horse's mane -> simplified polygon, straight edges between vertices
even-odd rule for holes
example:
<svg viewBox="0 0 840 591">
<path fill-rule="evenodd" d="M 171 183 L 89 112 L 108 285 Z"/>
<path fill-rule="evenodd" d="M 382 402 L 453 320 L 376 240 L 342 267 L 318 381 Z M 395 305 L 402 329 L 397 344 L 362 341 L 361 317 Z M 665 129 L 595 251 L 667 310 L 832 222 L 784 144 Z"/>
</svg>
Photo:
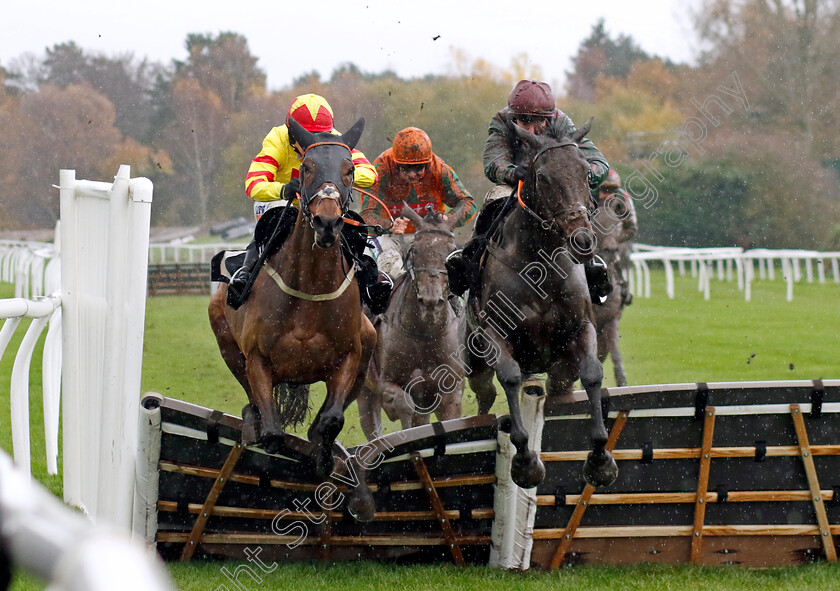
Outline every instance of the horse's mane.
<svg viewBox="0 0 840 591">
<path fill-rule="evenodd" d="M 443 222 L 443 216 L 444 214 L 433 209 L 430 209 L 423 217 L 424 221 L 434 224 L 439 224 Z"/>
</svg>

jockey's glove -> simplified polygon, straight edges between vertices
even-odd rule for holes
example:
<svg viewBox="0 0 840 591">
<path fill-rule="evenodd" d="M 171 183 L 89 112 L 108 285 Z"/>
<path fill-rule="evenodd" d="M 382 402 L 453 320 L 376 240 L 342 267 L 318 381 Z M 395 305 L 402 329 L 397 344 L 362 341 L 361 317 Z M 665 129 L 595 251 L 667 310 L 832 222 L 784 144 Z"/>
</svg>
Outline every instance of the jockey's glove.
<svg viewBox="0 0 840 591">
<path fill-rule="evenodd" d="M 505 173 L 504 179 L 505 183 L 512 186 L 516 186 L 519 181 L 524 181 L 526 177 L 526 173 L 524 167 L 520 166 L 512 166 L 507 169 Z"/>
<path fill-rule="evenodd" d="M 287 183 L 283 186 L 282 191 L 282 198 L 290 202 L 296 199 L 298 193 L 300 188 L 300 178 L 293 178 Z"/>
</svg>

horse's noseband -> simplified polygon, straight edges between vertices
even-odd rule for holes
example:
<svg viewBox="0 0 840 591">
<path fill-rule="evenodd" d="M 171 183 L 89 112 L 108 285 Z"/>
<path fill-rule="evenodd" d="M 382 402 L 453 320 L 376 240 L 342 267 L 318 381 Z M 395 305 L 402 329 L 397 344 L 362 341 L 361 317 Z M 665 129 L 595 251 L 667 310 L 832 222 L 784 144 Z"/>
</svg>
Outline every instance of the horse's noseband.
<svg viewBox="0 0 840 591">
<path fill-rule="evenodd" d="M 311 196 L 306 192 L 306 187 L 302 184 L 299 196 L 301 204 L 301 209 L 310 226 L 314 228 L 314 222 L 309 207 L 315 198 L 319 204 L 324 199 L 334 200 L 337 204 L 340 210 L 342 216 L 346 213 L 352 196 L 352 186 L 348 186 L 343 192 L 332 180 L 328 180 L 323 183 L 319 183 L 318 186 L 327 185 Z M 339 146 L 347 150 L 349 159 L 352 163 L 352 152 L 348 146 L 340 142 L 318 142 L 310 145 L 304 151 L 304 157 L 310 149 L 320 146 Z"/>
</svg>

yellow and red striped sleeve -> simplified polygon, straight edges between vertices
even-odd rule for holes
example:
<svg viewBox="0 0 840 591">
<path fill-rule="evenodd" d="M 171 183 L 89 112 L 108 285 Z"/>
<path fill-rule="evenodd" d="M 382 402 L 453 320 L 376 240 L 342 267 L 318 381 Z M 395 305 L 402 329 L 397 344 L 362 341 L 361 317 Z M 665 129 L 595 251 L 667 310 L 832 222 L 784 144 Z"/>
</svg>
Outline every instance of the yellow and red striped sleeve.
<svg viewBox="0 0 840 591">
<path fill-rule="evenodd" d="M 355 167 L 354 176 L 354 185 L 359 188 L 369 188 L 375 183 L 378 177 L 376 169 L 365 156 L 361 151 L 355 149 L 351 150 L 352 160 Z"/>
<path fill-rule="evenodd" d="M 299 166 L 293 150 L 289 144 L 287 127 L 283 125 L 272 129 L 263 140 L 262 149 L 252 161 L 245 179 L 245 192 L 247 196 L 256 201 L 272 201 L 282 199 L 281 193 L 283 185 L 289 181 Z"/>
</svg>

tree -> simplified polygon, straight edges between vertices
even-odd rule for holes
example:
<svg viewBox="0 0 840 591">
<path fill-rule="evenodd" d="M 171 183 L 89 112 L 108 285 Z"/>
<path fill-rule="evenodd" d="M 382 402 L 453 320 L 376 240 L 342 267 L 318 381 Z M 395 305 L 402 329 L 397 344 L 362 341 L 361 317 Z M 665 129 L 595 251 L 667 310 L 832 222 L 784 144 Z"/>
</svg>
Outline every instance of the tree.
<svg viewBox="0 0 840 591">
<path fill-rule="evenodd" d="M 83 85 L 71 85 L 63 89 L 46 83 L 39 92 L 26 94 L 10 107 L 0 110 L 0 126 L 4 131 L 0 139 L 0 200 L 15 214 L 14 225 L 25 227 L 52 227 L 59 216 L 59 204 L 57 194 L 51 187 L 57 178 L 58 171 L 63 168 L 75 169 L 78 178 L 103 179 L 112 178 L 116 171 L 117 158 L 141 171 L 151 169 L 153 158 L 152 151 L 132 141 L 126 143 L 115 123 L 115 109 L 107 98 Z"/>
<path fill-rule="evenodd" d="M 737 71 L 744 87 L 750 94 L 751 112 L 741 119 L 744 125 L 766 132 L 781 128 L 793 130 L 800 138 L 805 149 L 811 149 L 822 158 L 840 158 L 840 120 L 836 108 L 840 102 L 840 7 L 835 0 L 706 0 L 694 16 L 698 32 L 709 48 L 700 59 L 706 74 L 711 79 L 728 79 L 731 71 Z"/>
<path fill-rule="evenodd" d="M 116 113 L 116 125 L 124 135 L 133 137 L 142 142 L 150 138 L 154 115 L 154 106 L 149 100 L 149 94 L 157 77 L 165 71 L 162 65 L 143 60 L 136 62 L 131 54 L 123 54 L 112 58 L 101 54 L 87 54 L 72 41 L 54 46 L 46 50 L 46 56 L 37 64 L 32 64 L 29 70 L 20 74 L 20 80 L 30 79 L 26 82 L 27 87 L 38 88 L 45 84 L 53 84 L 63 88 L 73 85 L 86 85 L 109 99 L 114 106 Z"/>
<path fill-rule="evenodd" d="M 204 223 L 208 218 L 209 206 L 222 160 L 222 153 L 229 141 L 228 132 L 229 114 L 219 97 L 211 91 L 201 87 L 197 80 L 182 79 L 176 81 L 172 87 L 171 104 L 174 117 L 164 130 L 161 137 L 161 143 L 172 158 L 175 175 L 165 184 L 172 198 L 172 205 L 175 209 L 173 222 Z"/>
<path fill-rule="evenodd" d="M 251 55 L 246 38 L 236 33 L 222 32 L 217 36 L 201 34 L 189 34 L 185 43 L 189 55 L 186 62 L 175 61 L 176 78 L 193 78 L 204 88 L 216 94 L 226 109 L 231 112 L 239 111 L 244 103 L 253 93 L 265 91 L 266 77 L 263 71 L 257 67 L 257 58 Z"/>
<path fill-rule="evenodd" d="M 604 76 L 623 79 L 629 74 L 633 63 L 652 59 L 630 36 L 622 34 L 613 39 L 606 30 L 604 19 L 600 18 L 593 26 L 590 35 L 582 42 L 577 54 L 573 59 L 573 70 L 567 73 L 567 89 L 569 97 L 574 100 L 589 101 L 594 99 L 595 84 L 599 76 Z"/>
</svg>

